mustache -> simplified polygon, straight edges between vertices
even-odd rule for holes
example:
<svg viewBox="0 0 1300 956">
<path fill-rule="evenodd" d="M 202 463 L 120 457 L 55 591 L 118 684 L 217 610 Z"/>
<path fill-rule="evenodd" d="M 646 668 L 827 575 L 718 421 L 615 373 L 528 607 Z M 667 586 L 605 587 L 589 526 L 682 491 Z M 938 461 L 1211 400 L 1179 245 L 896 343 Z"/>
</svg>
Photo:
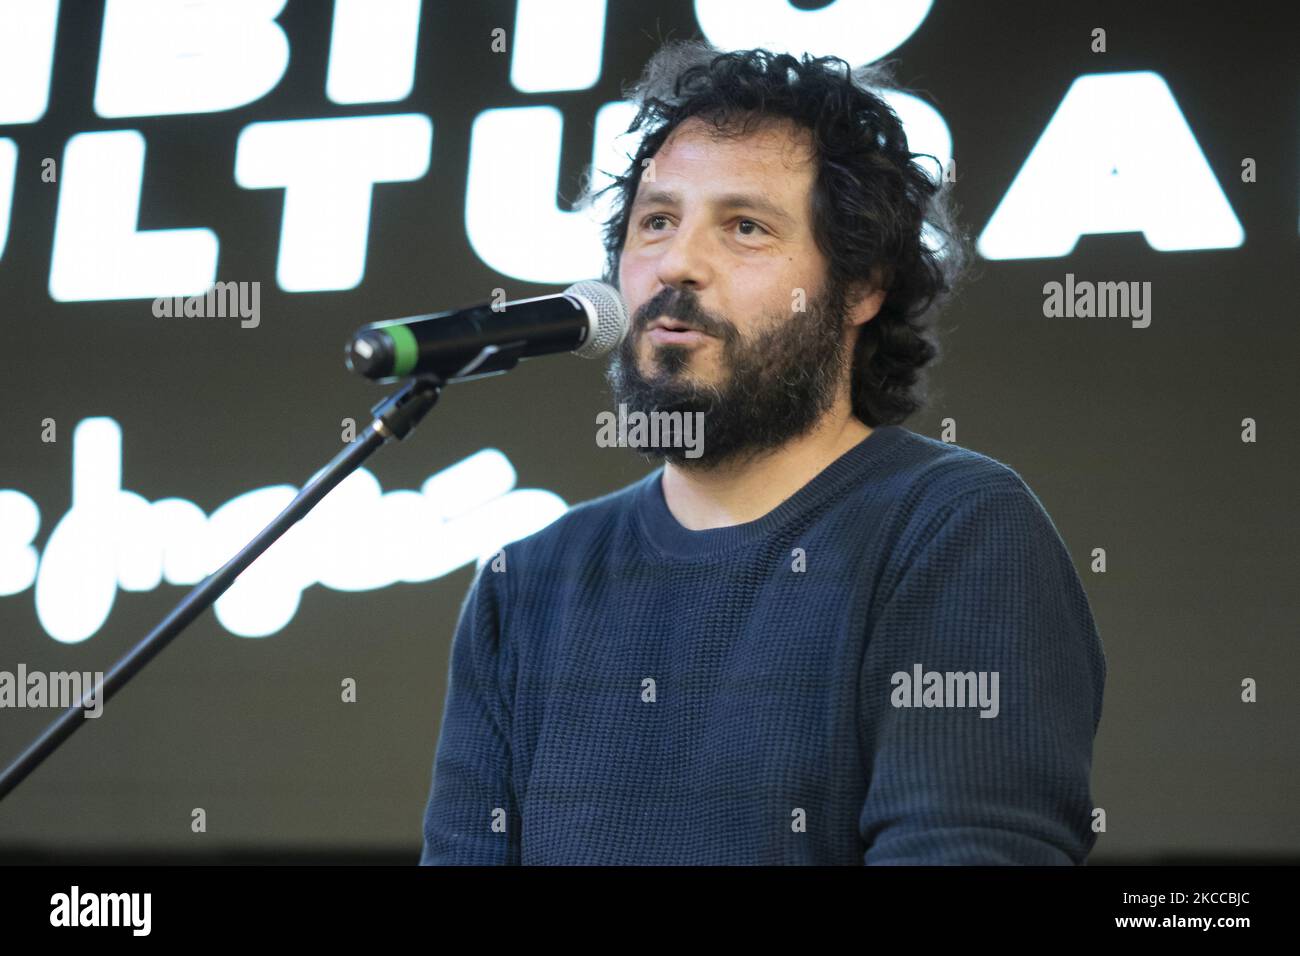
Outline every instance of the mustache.
<svg viewBox="0 0 1300 956">
<path fill-rule="evenodd" d="M 662 316 L 676 319 L 689 324 L 708 334 L 727 340 L 735 335 L 734 326 L 703 311 L 695 294 L 683 294 L 673 289 L 665 289 L 655 295 L 635 311 L 633 318 L 633 329 L 642 333 L 652 321 Z"/>
</svg>

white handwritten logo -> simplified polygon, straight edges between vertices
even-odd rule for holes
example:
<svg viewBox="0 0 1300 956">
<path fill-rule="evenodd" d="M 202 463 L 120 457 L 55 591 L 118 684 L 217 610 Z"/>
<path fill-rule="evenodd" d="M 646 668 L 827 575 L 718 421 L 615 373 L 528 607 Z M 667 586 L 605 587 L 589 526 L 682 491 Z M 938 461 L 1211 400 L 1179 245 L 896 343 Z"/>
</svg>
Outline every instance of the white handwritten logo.
<svg viewBox="0 0 1300 956">
<path fill-rule="evenodd" d="M 487 448 L 427 478 L 419 490 L 382 491 L 375 476 L 362 467 L 350 475 L 238 577 L 213 608 L 224 628 L 242 637 L 265 637 L 285 627 L 295 615 L 304 589 L 316 583 L 341 591 L 360 591 L 436 579 L 474 560 L 481 564 L 505 545 L 543 528 L 569 509 L 561 497 L 541 489 L 515 489 L 516 471 L 501 451 Z M 109 616 L 117 591 L 149 591 L 162 584 L 193 585 L 220 567 L 287 506 L 300 489 L 290 485 L 267 486 L 237 496 L 207 515 L 193 502 L 174 497 L 151 501 L 121 487 L 122 429 L 112 418 L 99 417 L 82 420 L 74 431 L 72 504 L 53 529 L 40 557 L 32 544 L 40 524 L 39 509 L 29 496 L 12 489 L 0 489 L 0 595 L 18 593 L 35 583 L 36 610 L 41 625 L 53 639 L 75 644 L 96 634 Z"/>
</svg>

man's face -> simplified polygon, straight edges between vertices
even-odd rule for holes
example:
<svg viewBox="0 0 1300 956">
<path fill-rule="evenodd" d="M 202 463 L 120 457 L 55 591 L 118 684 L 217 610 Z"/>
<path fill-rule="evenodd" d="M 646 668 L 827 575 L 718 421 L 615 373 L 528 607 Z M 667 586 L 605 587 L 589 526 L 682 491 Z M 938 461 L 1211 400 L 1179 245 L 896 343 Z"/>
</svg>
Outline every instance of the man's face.
<svg viewBox="0 0 1300 956">
<path fill-rule="evenodd" d="M 648 451 L 688 468 L 707 468 L 774 448 L 812 428 L 846 387 L 854 328 L 846 323 L 844 292 L 826 280 L 827 262 L 813 240 L 811 197 L 816 168 L 807 140 L 789 123 L 760 126 L 743 138 L 713 139 L 708 125 L 692 117 L 676 129 L 654 158 L 654 182 L 643 175 L 631 213 L 618 275 L 619 286 L 633 314 L 629 330 L 612 362 L 607 376 L 616 400 L 631 411 L 704 412 L 703 455 L 687 459 L 684 448 L 655 448 Z"/>
</svg>

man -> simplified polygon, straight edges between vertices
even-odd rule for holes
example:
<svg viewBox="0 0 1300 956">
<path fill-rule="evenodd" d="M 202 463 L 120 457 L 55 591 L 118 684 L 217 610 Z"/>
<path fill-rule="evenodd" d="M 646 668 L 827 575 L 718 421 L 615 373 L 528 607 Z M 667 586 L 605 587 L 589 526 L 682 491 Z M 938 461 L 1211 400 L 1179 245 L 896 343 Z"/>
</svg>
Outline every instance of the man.
<svg viewBox="0 0 1300 956">
<path fill-rule="evenodd" d="M 953 284 L 966 244 L 949 226 L 939 185 L 916 162 L 896 117 L 847 63 L 750 51 L 722 55 L 695 41 L 660 50 L 637 89 L 644 135 L 606 231 L 609 270 L 635 315 L 608 373 L 616 402 L 633 411 L 697 414 L 703 422 L 703 454 L 671 435 L 646 451 L 665 465 L 636 484 L 580 506 L 483 566 L 461 611 L 425 823 L 422 864 L 1082 864 L 1095 841 L 1088 779 L 1106 669 L 1099 636 L 1070 556 L 1040 502 L 1012 469 L 985 456 L 909 432 L 898 424 L 922 404 L 920 370 L 938 354 L 926 316 Z"/>
</svg>

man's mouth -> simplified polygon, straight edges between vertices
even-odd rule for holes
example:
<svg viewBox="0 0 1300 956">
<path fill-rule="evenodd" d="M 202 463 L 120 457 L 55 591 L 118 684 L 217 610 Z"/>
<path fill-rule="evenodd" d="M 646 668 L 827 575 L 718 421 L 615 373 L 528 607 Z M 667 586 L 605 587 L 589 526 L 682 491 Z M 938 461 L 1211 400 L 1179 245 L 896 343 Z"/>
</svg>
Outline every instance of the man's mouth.
<svg viewBox="0 0 1300 956">
<path fill-rule="evenodd" d="M 646 330 L 647 337 L 652 343 L 667 345 L 687 345 L 704 343 L 708 335 L 689 323 L 677 319 L 666 317 L 660 317 L 652 322 Z"/>
<path fill-rule="evenodd" d="M 650 325 L 648 330 L 661 329 L 674 332 L 691 331 L 701 331 L 696 327 L 683 321 L 674 318 L 666 317 L 661 317 L 654 320 Z"/>
</svg>

